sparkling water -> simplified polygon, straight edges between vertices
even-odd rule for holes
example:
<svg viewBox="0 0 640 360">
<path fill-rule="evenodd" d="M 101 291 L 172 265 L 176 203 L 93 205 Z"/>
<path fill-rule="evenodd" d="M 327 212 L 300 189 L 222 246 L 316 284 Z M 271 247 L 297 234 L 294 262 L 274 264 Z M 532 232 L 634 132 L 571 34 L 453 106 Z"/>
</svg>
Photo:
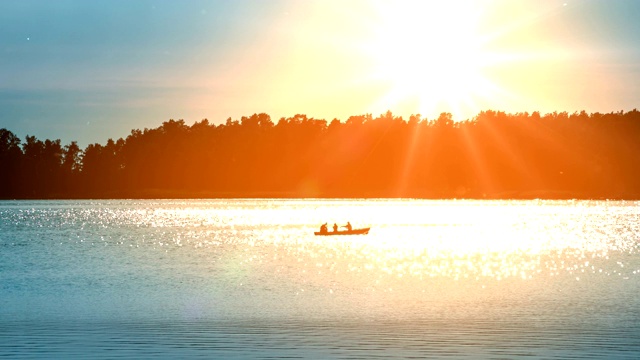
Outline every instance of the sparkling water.
<svg viewBox="0 0 640 360">
<path fill-rule="evenodd" d="M 116 200 L 108 201 L 0 201 L 0 357 L 19 358 L 337 358 L 411 358 L 422 357 L 479 358 L 640 358 L 640 203 L 608 201 L 261 200 Z M 368 235 L 346 236 L 314 236 L 321 223 L 344 225 L 348 221 L 357 227 L 372 227 Z"/>
</svg>

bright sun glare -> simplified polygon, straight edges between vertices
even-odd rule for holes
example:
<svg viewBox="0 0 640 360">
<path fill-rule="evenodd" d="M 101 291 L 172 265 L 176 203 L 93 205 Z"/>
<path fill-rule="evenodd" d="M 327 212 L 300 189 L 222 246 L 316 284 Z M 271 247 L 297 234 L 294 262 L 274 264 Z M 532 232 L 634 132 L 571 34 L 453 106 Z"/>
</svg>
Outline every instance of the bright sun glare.
<svg viewBox="0 0 640 360">
<path fill-rule="evenodd" d="M 279 64 L 270 81 L 278 85 L 273 95 L 294 89 L 290 96 L 280 100 L 274 95 L 274 104 L 283 109 L 295 103 L 311 112 L 329 118 L 335 116 L 344 118 L 361 113 L 382 114 L 389 110 L 406 118 L 412 114 L 420 114 L 425 118 L 433 119 L 443 112 L 450 112 L 455 120 L 467 120 L 484 110 L 519 111 L 540 111 L 554 103 L 549 95 L 554 88 L 549 82 L 550 76 L 566 69 L 575 49 L 549 41 L 548 35 L 557 31 L 558 20 L 551 21 L 560 10 L 555 2 L 532 3 L 490 0 L 449 0 L 443 1 L 381 0 L 301 2 L 299 15 L 277 30 L 284 34 L 296 34 L 289 45 L 283 44 L 278 53 L 289 53 L 293 60 L 285 66 Z"/>
<path fill-rule="evenodd" d="M 381 103 L 394 108 L 408 102 L 412 102 L 412 107 L 423 113 L 430 114 L 446 111 L 460 113 L 467 109 L 477 108 L 481 103 L 482 98 L 489 96 L 496 88 L 482 73 L 483 67 L 489 64 L 489 54 L 484 53 L 482 47 L 484 42 L 483 35 L 479 30 L 479 18 L 482 13 L 480 8 L 472 3 L 426 1 L 424 2 L 405 2 L 381 3 L 377 9 L 381 22 L 377 24 L 367 50 L 375 60 L 374 76 L 387 85 L 388 91 Z"/>
</svg>

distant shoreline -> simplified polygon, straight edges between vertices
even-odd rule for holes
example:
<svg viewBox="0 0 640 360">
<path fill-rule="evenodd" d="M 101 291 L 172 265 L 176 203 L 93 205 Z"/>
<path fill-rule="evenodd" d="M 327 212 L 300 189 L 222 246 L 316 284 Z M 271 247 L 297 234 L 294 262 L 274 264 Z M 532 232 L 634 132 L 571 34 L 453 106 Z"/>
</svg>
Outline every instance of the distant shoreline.
<svg viewBox="0 0 640 360">
<path fill-rule="evenodd" d="M 209 199 L 290 199 L 294 200 L 315 199 L 390 199 L 442 200 L 566 200 L 603 201 L 607 200 L 618 201 L 640 201 L 640 196 L 626 196 L 622 195 L 602 197 L 590 197 L 568 192 L 533 192 L 519 193 L 507 192 L 499 194 L 490 194 L 480 197 L 448 197 L 431 195 L 415 196 L 366 196 L 361 194 L 351 195 L 341 194 L 309 196 L 304 196 L 291 192 L 281 192 L 231 193 L 227 192 L 197 193 L 190 194 L 182 192 L 153 190 L 136 194 L 103 194 L 91 196 L 61 196 L 38 197 L 0 198 L 0 200 L 12 200 L 16 201 L 23 200 L 186 200 Z"/>
</svg>

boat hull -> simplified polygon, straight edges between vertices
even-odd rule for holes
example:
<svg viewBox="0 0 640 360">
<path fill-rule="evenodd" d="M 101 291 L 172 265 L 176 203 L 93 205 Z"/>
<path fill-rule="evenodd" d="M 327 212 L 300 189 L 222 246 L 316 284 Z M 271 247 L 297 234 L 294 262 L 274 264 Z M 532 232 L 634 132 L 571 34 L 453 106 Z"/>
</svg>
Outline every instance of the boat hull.
<svg viewBox="0 0 640 360">
<path fill-rule="evenodd" d="M 324 232 L 314 232 L 314 235 L 319 236 L 324 236 L 345 235 L 365 235 L 369 233 L 370 228 L 363 228 L 359 229 L 356 229 L 340 231 Z"/>
</svg>

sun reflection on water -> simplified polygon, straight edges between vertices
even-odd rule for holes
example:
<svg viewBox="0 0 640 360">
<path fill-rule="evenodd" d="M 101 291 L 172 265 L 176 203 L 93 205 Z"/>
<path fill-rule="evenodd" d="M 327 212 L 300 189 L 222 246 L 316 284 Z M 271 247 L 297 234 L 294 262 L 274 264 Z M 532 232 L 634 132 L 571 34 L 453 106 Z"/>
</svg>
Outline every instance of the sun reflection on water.
<svg viewBox="0 0 640 360">
<path fill-rule="evenodd" d="M 208 264 L 205 268 L 240 286 L 288 286 L 297 294 L 312 291 L 322 291 L 331 294 L 360 292 L 406 294 L 438 293 L 451 295 L 462 289 L 484 289 L 505 282 L 529 286 L 545 286 L 559 277 L 578 282 L 594 276 L 627 278 L 640 274 L 640 265 L 631 254 L 637 253 L 640 229 L 637 224 L 639 209 L 634 202 L 472 201 L 363 200 L 213 200 L 139 204 L 133 208 L 102 209 L 86 218 L 98 229 L 126 223 L 141 231 L 128 242 L 118 238 L 118 243 L 154 249 Z M 349 220 L 355 227 L 370 226 L 372 231 L 366 236 L 319 237 L 312 234 L 324 221 L 341 225 Z"/>
<path fill-rule="evenodd" d="M 326 289 L 331 292 L 353 288 L 384 292 L 403 291 L 433 291 L 435 283 L 439 289 L 455 287 L 459 284 L 481 288 L 499 281 L 528 281 L 538 279 L 548 280 L 560 276 L 570 276 L 579 281 L 589 275 L 616 276 L 630 276 L 640 272 L 638 264 L 611 266 L 608 255 L 612 252 L 634 253 L 639 248 L 633 237 L 638 231 L 637 227 L 625 224 L 629 234 L 611 233 L 622 229 L 616 224 L 616 217 L 626 216 L 625 211 L 636 212 L 635 207 L 627 208 L 620 214 L 605 218 L 588 204 L 571 207 L 532 206 L 526 203 L 489 204 L 476 202 L 435 204 L 431 202 L 384 202 L 366 208 L 350 203 L 322 204 L 310 212 L 346 218 L 345 214 L 351 215 L 358 214 L 357 224 L 372 225 L 372 230 L 368 236 L 336 237 L 315 237 L 310 234 L 314 229 L 305 224 L 300 226 L 290 223 L 248 238 L 245 244 L 249 249 L 244 262 L 263 274 L 273 274 L 298 283 L 301 291 L 310 286 Z M 262 221 L 273 224 L 286 217 L 293 222 L 310 217 L 294 207 L 286 210 L 277 210 Z"/>
</svg>

